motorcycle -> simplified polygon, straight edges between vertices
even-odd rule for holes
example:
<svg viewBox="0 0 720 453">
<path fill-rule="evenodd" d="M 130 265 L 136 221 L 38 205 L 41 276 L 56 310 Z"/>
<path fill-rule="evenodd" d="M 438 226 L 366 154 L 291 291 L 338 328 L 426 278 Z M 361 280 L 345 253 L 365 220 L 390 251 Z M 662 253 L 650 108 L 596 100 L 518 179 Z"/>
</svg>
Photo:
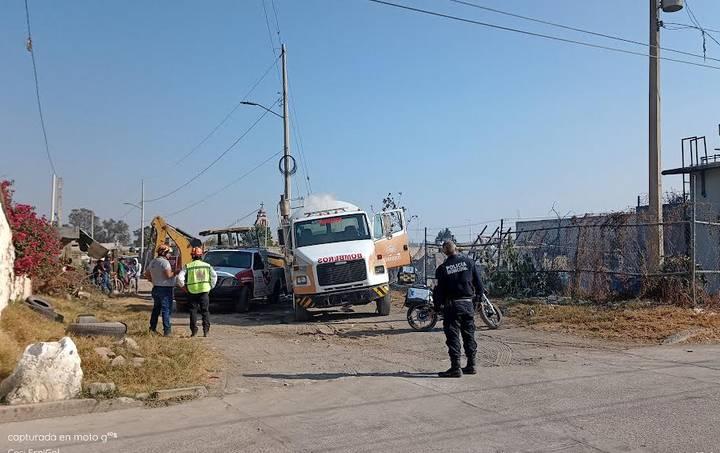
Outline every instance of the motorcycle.
<svg viewBox="0 0 720 453">
<path fill-rule="evenodd" d="M 414 286 L 407 289 L 404 306 L 408 307 L 407 314 L 407 320 L 412 329 L 419 331 L 428 331 L 434 328 L 443 313 L 436 312 L 433 301 L 432 292 L 427 286 Z M 497 329 L 501 324 L 503 319 L 503 315 L 500 309 L 488 299 L 486 295 L 482 294 L 483 295 L 475 300 L 475 309 L 485 324 L 491 329 Z"/>
</svg>

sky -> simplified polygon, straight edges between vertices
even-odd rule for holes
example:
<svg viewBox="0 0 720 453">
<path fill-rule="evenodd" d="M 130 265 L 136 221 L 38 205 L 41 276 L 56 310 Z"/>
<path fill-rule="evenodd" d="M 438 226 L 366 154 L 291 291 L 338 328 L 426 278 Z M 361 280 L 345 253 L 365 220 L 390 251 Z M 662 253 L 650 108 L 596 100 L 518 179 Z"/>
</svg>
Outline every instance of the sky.
<svg viewBox="0 0 720 453">
<path fill-rule="evenodd" d="M 140 212 L 125 202 L 139 203 L 141 180 L 145 181 L 145 199 L 154 199 L 177 188 L 206 168 L 257 120 L 264 110 L 241 105 L 220 128 L 188 157 L 180 161 L 216 127 L 276 59 L 278 44 L 275 10 L 282 40 L 287 46 L 291 120 L 295 128 L 290 147 L 299 164 L 293 185 L 293 197 L 322 192 L 376 211 L 387 193 L 403 192 L 400 201 L 414 217 L 409 226 L 415 239 L 426 226 L 433 238 L 441 226 L 452 226 L 459 240 L 466 240 L 489 220 L 491 230 L 498 220 L 613 211 L 634 206 L 638 195 L 647 193 L 648 58 L 592 49 L 414 13 L 361 0 L 273 0 L 264 0 L 164 1 L 71 1 L 29 0 L 33 41 L 49 145 L 58 174 L 64 179 L 63 206 L 65 218 L 72 208 L 92 208 L 100 218 L 123 218 L 136 230 Z M 229 225 L 264 203 L 277 224 L 276 206 L 283 188 L 275 154 L 282 151 L 282 120 L 268 114 L 215 164 L 174 195 L 146 204 L 146 222 L 156 215 L 189 232 Z M 49 215 L 51 175 L 39 121 L 30 53 L 24 48 L 27 33 L 23 0 L 0 1 L 0 177 L 15 180 L 16 201 L 35 205 L 40 213 Z M 710 148 L 719 147 L 720 70 L 665 61 L 661 62 L 663 169 L 680 166 L 680 138 L 707 135 Z M 477 4 L 643 42 L 649 41 L 647 1 L 602 2 L 509 0 L 472 0 Z M 480 21 L 645 53 L 647 48 L 575 33 L 439 0 L 395 0 L 401 3 Z M 702 54 L 702 36 L 695 30 L 662 30 L 662 46 Z M 251 102 L 273 105 L 281 89 L 279 70 L 274 66 L 247 98 Z M 692 0 L 689 4 L 703 26 L 720 30 L 720 1 Z M 690 23 L 687 13 L 662 14 L 666 22 Z M 707 56 L 720 59 L 720 46 L 707 40 Z M 215 196 L 201 201 L 264 162 L 268 162 Z M 681 187 L 678 177 L 664 177 L 664 190 Z M 703 63 L 702 59 L 674 55 L 662 54 Z"/>
</svg>

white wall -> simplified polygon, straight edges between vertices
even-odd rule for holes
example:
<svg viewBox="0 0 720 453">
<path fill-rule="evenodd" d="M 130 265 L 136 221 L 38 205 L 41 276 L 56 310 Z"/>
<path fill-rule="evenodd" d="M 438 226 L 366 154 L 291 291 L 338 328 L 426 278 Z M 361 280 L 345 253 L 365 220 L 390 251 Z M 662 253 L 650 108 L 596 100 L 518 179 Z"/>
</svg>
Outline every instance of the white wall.
<svg viewBox="0 0 720 453">
<path fill-rule="evenodd" d="M 7 306 L 8 302 L 14 294 L 15 280 L 13 271 L 14 259 L 15 255 L 12 243 L 12 237 L 10 227 L 0 203 L 0 312 Z"/>
</svg>

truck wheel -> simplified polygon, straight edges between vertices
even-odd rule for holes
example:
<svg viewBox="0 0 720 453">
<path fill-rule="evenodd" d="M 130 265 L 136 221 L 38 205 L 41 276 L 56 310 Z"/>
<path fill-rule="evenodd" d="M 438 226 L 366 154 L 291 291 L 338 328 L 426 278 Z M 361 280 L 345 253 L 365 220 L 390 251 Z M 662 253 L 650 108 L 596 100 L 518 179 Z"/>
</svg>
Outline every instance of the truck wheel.
<svg viewBox="0 0 720 453">
<path fill-rule="evenodd" d="M 294 303 L 293 305 L 294 307 L 294 318 L 296 322 L 305 322 L 310 320 L 311 319 L 311 315 L 308 310 L 303 307 L 299 305 Z"/>
<path fill-rule="evenodd" d="M 392 297 L 390 293 L 387 293 L 383 298 L 377 299 L 376 303 L 377 305 L 377 313 L 381 316 L 387 316 L 390 314 L 391 308 Z"/>
<path fill-rule="evenodd" d="M 249 311 L 250 302 L 249 289 L 246 285 L 245 287 L 242 287 L 239 293 L 235 302 L 235 311 L 239 313 L 244 313 Z"/>
</svg>

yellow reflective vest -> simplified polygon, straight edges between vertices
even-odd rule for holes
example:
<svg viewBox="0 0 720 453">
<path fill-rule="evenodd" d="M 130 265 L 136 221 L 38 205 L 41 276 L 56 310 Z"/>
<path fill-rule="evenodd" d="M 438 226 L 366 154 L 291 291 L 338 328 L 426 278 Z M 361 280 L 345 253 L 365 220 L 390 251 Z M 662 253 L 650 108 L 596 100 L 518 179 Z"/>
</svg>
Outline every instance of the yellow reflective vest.
<svg viewBox="0 0 720 453">
<path fill-rule="evenodd" d="M 186 286 L 189 293 L 193 294 L 208 293 L 212 289 L 211 272 L 212 269 L 210 265 L 201 260 L 196 260 L 186 264 Z"/>
</svg>

